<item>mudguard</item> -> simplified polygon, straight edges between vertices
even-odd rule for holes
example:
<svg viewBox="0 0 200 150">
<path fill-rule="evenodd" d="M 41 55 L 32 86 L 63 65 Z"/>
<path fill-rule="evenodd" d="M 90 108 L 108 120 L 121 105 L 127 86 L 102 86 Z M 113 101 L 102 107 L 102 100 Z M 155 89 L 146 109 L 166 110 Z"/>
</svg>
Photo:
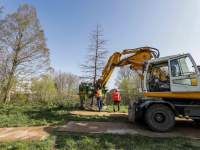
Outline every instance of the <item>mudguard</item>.
<svg viewBox="0 0 200 150">
<path fill-rule="evenodd" d="M 137 109 L 141 117 L 143 115 L 142 112 L 143 112 L 143 108 L 147 109 L 149 106 L 149 105 L 154 104 L 165 104 L 172 108 L 174 111 L 175 107 L 172 103 L 165 101 L 150 99 L 147 100 L 143 99 L 139 101 L 138 101 L 133 104 Z"/>
<path fill-rule="evenodd" d="M 143 100 L 135 101 L 131 100 L 130 103 L 130 108 L 128 110 L 128 115 L 129 121 L 134 122 L 136 117 L 139 118 L 139 116 L 142 117 L 143 115 L 143 109 L 147 109 L 149 105 L 154 104 L 165 104 L 172 108 L 174 111 L 175 107 L 172 103 L 165 101 L 160 101 L 152 99 L 147 99 L 149 100 L 141 99 Z"/>
</svg>

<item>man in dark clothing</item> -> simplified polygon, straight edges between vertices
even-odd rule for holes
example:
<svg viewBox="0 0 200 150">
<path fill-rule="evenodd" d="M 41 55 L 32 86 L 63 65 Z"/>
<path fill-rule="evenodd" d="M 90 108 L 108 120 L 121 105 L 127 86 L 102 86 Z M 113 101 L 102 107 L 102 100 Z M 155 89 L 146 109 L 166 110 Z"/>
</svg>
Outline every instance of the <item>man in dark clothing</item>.
<svg viewBox="0 0 200 150">
<path fill-rule="evenodd" d="M 98 104 L 99 112 L 102 110 L 102 89 L 100 88 L 98 88 L 96 92 L 97 104 Z"/>
</svg>

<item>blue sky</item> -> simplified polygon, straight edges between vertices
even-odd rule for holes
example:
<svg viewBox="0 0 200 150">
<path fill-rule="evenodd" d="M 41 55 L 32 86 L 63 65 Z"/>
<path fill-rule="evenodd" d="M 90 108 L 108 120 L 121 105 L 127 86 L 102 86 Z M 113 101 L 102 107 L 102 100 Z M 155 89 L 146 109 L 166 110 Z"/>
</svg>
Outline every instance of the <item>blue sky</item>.
<svg viewBox="0 0 200 150">
<path fill-rule="evenodd" d="M 56 70 L 61 70 L 79 75 L 82 75 L 80 68 L 78 66 L 78 61 L 83 62 L 87 53 L 87 48 L 90 43 L 89 38 L 89 34 L 97 21 L 97 19 L 102 26 L 104 31 L 104 36 L 103 38 L 108 40 L 106 47 L 109 51 L 107 58 L 108 58 L 115 52 L 121 52 L 126 49 L 136 48 L 146 46 L 154 47 L 160 50 L 161 57 L 175 54 L 186 53 L 191 53 L 195 60 L 200 66 L 200 1 L 196 0 L 133 0 L 56 0 L 34 0 L 30 1 L 20 0 L 0 0 L 0 6 L 5 6 L 4 14 L 12 13 L 16 12 L 19 5 L 23 5 L 26 4 L 35 6 L 39 20 L 45 32 L 45 35 L 48 40 L 47 45 L 51 52 L 51 66 Z M 113 73 L 109 82 L 107 85 L 110 88 L 114 88 L 114 80 L 116 77 L 118 67 Z"/>
</svg>

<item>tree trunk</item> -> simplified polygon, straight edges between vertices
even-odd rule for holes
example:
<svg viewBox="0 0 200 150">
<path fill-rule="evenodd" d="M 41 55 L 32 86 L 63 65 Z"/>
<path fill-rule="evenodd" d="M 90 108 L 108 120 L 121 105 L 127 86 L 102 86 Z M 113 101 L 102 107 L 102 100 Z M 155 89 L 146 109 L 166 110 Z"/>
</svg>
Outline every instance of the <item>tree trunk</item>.
<svg viewBox="0 0 200 150">
<path fill-rule="evenodd" d="M 10 92 L 12 85 L 13 80 L 15 71 L 16 70 L 18 57 L 19 51 L 19 47 L 17 52 L 16 50 L 16 52 L 15 57 L 13 62 L 13 66 L 9 76 L 8 82 L 6 87 L 5 92 L 4 102 L 9 102 L 10 100 Z"/>
<path fill-rule="evenodd" d="M 91 107 L 94 107 L 94 99 L 96 98 L 92 97 Z"/>
<path fill-rule="evenodd" d="M 13 68 L 10 75 L 7 86 L 6 85 L 5 93 L 4 102 L 9 102 L 10 100 L 10 92 L 12 85 L 13 78 L 14 76 L 14 72 L 16 67 L 13 66 Z"/>
<path fill-rule="evenodd" d="M 4 102 L 9 102 L 10 100 L 10 90 L 7 90 L 5 94 L 5 97 Z"/>
<path fill-rule="evenodd" d="M 81 104 L 80 109 L 85 110 L 86 110 L 84 103 L 84 101 L 81 101 Z"/>
<path fill-rule="evenodd" d="M 13 78 L 14 76 L 14 72 L 16 67 L 13 66 L 13 68 L 10 75 L 7 86 L 6 85 L 5 93 L 4 102 L 9 102 L 10 100 L 10 92 L 12 85 Z"/>
<path fill-rule="evenodd" d="M 94 84 L 96 84 L 97 68 L 97 58 L 98 60 L 97 56 L 98 58 L 98 53 L 99 45 L 98 44 L 99 40 L 98 36 L 99 38 L 99 32 L 98 28 L 99 30 L 98 25 L 97 23 L 96 38 L 97 36 L 96 43 L 96 50 L 95 63 L 95 68 L 94 72 L 95 70 L 94 79 Z M 92 98 L 91 107 L 94 107 L 94 98 L 95 100 L 94 95 Z"/>
</svg>

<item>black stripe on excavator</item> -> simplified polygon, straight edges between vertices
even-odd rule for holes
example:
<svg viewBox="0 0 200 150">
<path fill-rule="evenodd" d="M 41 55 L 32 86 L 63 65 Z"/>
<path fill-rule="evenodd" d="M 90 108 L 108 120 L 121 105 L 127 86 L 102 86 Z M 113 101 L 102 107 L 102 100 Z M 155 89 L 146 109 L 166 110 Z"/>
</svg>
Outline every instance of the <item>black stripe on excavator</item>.
<svg viewBox="0 0 200 150">
<path fill-rule="evenodd" d="M 159 58 L 160 54 L 159 50 L 155 48 L 149 47 L 139 47 L 141 48 L 132 49 L 125 49 L 126 51 L 137 50 L 139 49 L 141 53 L 142 52 L 149 52 L 147 50 L 143 50 L 143 48 L 146 48 L 153 49 L 149 51 L 153 54 L 154 58 Z M 158 52 L 155 52 L 156 50 Z M 155 51 L 153 51 L 154 49 Z"/>
</svg>

